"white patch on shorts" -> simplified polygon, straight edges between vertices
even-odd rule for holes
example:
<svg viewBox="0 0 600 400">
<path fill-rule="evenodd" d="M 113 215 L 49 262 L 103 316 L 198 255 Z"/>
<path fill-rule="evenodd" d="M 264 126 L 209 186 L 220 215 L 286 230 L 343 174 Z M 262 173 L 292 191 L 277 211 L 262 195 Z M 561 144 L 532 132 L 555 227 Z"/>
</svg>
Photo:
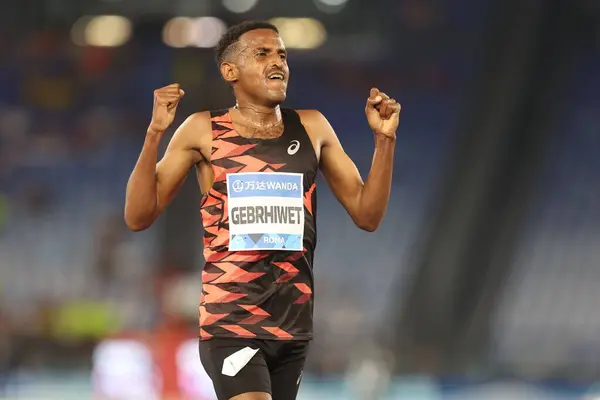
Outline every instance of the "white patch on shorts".
<svg viewBox="0 0 600 400">
<path fill-rule="evenodd" d="M 224 360 L 222 368 L 222 374 L 228 376 L 232 377 L 236 375 L 239 371 L 245 367 L 252 358 L 258 351 L 260 349 L 253 349 L 249 347 L 246 347 L 242 349 L 237 351 L 226 358 Z"/>
</svg>

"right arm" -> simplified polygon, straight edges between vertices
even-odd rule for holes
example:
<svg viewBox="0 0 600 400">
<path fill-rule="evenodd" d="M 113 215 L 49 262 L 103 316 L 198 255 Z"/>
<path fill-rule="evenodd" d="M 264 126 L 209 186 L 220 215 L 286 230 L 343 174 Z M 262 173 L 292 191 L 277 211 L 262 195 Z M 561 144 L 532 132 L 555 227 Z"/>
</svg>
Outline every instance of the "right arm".
<svg viewBox="0 0 600 400">
<path fill-rule="evenodd" d="M 198 127 L 207 117 L 202 112 L 191 116 L 178 128 L 170 142 L 162 159 L 157 163 L 159 145 L 162 134 L 149 130 L 146 137 L 141 153 L 127 184 L 125 207 L 125 222 L 132 231 L 140 231 L 149 228 L 173 199 L 187 176 L 191 168 L 202 160 L 201 150 L 190 141 L 193 134 L 198 134 Z"/>
<path fill-rule="evenodd" d="M 177 106 L 184 93 L 176 83 L 155 91 L 152 120 L 148 129 L 142 150 L 127 185 L 124 218 L 127 225 L 132 231 L 141 231 L 151 226 L 165 208 L 172 200 L 192 167 L 202 161 L 202 148 L 207 138 L 205 127 L 209 126 L 209 116 L 207 112 L 193 114 L 178 128 L 170 142 L 162 160 L 157 164 L 159 144 L 163 134 L 173 121 Z"/>
</svg>

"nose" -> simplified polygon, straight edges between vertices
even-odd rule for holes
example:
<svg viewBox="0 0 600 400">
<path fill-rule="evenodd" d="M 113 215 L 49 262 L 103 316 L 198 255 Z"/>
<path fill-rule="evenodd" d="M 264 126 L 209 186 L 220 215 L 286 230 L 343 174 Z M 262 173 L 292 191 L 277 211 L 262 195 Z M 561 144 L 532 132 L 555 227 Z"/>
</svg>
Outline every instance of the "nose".
<svg viewBox="0 0 600 400">
<path fill-rule="evenodd" d="M 283 60 L 281 59 L 280 55 L 276 54 L 272 59 L 272 66 L 277 66 L 277 67 L 282 69 L 284 64 Z"/>
</svg>

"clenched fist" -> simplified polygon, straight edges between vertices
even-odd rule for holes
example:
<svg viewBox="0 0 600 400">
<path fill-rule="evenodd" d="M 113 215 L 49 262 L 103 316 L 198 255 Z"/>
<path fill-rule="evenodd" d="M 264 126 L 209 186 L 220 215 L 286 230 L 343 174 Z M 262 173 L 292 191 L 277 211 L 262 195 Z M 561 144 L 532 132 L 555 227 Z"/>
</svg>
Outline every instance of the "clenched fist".
<svg viewBox="0 0 600 400">
<path fill-rule="evenodd" d="M 176 109 L 181 99 L 185 94 L 178 83 L 174 83 L 167 86 L 154 90 L 154 100 L 152 118 L 148 131 L 158 134 L 164 133 L 174 120 Z"/>
<path fill-rule="evenodd" d="M 376 88 L 372 88 L 367 103 L 365 110 L 369 125 L 375 134 L 392 138 L 396 138 L 396 132 L 399 122 L 399 116 L 401 108 L 400 104 L 396 102 L 396 100 L 381 92 Z"/>
</svg>

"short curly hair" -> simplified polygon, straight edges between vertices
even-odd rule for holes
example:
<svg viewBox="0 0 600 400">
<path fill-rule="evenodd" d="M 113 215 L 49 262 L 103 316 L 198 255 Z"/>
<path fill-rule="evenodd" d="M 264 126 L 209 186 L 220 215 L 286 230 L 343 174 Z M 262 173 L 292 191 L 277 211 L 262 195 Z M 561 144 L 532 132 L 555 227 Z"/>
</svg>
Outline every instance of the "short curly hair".
<svg viewBox="0 0 600 400">
<path fill-rule="evenodd" d="M 274 31 L 279 34 L 278 28 L 274 25 L 268 22 L 262 21 L 246 21 L 239 24 L 232 26 L 220 39 L 215 49 L 216 62 L 219 66 L 224 61 L 228 49 L 237 42 L 244 33 L 259 29 L 269 29 Z"/>
</svg>

